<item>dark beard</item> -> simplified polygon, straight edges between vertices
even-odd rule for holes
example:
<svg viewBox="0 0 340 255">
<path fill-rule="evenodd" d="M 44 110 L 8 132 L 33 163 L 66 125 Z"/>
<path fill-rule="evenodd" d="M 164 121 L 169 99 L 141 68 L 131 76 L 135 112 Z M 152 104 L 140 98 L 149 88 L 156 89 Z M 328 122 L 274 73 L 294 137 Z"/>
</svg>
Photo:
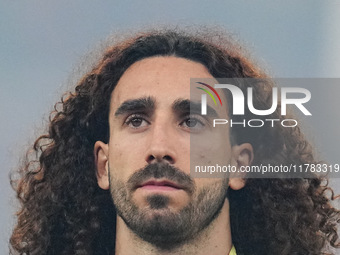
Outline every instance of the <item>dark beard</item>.
<svg viewBox="0 0 340 255">
<path fill-rule="evenodd" d="M 144 240 L 163 250 L 170 250 L 193 239 L 217 217 L 224 205 L 227 188 L 227 180 L 223 179 L 210 187 L 205 187 L 200 190 L 196 190 L 195 185 L 191 177 L 180 170 L 168 164 L 157 163 L 149 165 L 133 174 L 129 179 L 126 185 L 121 181 L 110 177 L 110 191 L 119 216 L 123 219 L 127 226 L 137 235 Z M 186 187 L 186 190 L 191 197 L 190 203 L 178 212 L 174 212 L 168 208 L 169 200 L 168 196 L 160 194 L 151 195 L 146 198 L 149 205 L 148 209 L 139 209 L 132 200 L 132 195 L 135 185 L 151 178 L 165 178 Z"/>
</svg>

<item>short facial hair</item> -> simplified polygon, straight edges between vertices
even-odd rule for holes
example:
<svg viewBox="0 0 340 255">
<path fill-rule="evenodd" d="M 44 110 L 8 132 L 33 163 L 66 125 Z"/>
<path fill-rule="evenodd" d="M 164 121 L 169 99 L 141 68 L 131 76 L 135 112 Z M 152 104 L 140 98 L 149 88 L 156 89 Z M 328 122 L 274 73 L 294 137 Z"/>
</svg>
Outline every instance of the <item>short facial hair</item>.
<svg viewBox="0 0 340 255">
<path fill-rule="evenodd" d="M 198 190 L 192 178 L 181 170 L 169 164 L 161 163 L 152 163 L 132 174 L 126 183 L 114 177 L 110 170 L 110 192 L 118 214 L 124 221 L 127 226 L 138 236 L 145 241 L 150 243 L 163 250 L 170 250 L 193 239 L 213 221 L 219 214 L 224 204 L 228 180 L 225 178 L 213 185 L 201 188 Z M 190 195 L 190 203 L 176 213 L 168 208 L 169 197 L 162 194 L 149 195 L 146 199 L 150 206 L 143 209 L 137 207 L 132 198 L 136 186 L 152 178 L 156 179 L 163 178 L 172 181 L 186 188 L 183 189 Z"/>
</svg>

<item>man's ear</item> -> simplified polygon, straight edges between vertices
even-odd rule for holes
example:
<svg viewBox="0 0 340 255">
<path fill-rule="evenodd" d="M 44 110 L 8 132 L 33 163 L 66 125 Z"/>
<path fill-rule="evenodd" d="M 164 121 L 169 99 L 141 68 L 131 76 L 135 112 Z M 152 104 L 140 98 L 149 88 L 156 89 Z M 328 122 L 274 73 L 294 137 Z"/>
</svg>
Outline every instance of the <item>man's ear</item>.
<svg viewBox="0 0 340 255">
<path fill-rule="evenodd" d="M 248 166 L 252 163 L 254 155 L 252 145 L 248 143 L 243 143 L 245 144 L 238 145 L 234 145 L 232 148 L 232 159 L 238 170 L 243 166 Z M 245 185 L 245 173 L 231 173 L 230 176 L 229 181 L 229 185 L 233 190 L 237 190 L 242 189 Z"/>
<path fill-rule="evenodd" d="M 109 172 L 108 165 L 108 144 L 106 144 L 100 141 L 97 141 L 94 146 L 94 154 L 95 158 L 96 172 L 97 180 L 99 187 L 105 190 L 109 190 L 109 177 L 108 170 Z"/>
</svg>

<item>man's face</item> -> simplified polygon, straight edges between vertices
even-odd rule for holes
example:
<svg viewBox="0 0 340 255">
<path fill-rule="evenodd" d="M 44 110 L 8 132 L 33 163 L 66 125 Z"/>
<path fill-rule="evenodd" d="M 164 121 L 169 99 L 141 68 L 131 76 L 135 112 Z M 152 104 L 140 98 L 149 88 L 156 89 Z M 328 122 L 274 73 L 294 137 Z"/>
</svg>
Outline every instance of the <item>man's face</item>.
<svg viewBox="0 0 340 255">
<path fill-rule="evenodd" d="M 212 222 L 224 204 L 228 183 L 227 179 L 215 179 L 209 178 L 194 179 L 190 177 L 190 140 L 203 137 L 207 134 L 213 134 L 213 128 L 201 115 L 190 112 L 190 103 L 200 104 L 199 98 L 190 98 L 190 78 L 213 78 L 206 68 L 201 64 L 177 57 L 152 57 L 134 63 L 122 76 L 112 94 L 109 117 L 110 131 L 110 138 L 107 151 L 108 161 L 106 167 L 109 172 L 110 190 L 119 215 L 131 230 L 145 240 L 162 246 L 190 239 Z M 195 153 L 191 155 L 200 159 L 208 159 L 210 154 L 216 157 L 216 153 L 220 153 L 228 162 L 232 163 L 228 128 L 224 128 L 221 138 L 225 140 L 225 148 L 216 148 L 205 141 L 206 146 L 201 148 L 195 148 Z M 221 107 L 217 115 L 227 118 L 227 110 Z"/>
</svg>

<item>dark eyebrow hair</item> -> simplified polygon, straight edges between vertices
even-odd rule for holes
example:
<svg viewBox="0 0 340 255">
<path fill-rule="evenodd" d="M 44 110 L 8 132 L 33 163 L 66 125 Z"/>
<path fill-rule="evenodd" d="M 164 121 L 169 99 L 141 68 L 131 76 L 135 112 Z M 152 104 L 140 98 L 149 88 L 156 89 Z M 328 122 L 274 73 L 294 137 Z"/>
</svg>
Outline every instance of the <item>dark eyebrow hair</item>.
<svg viewBox="0 0 340 255">
<path fill-rule="evenodd" d="M 153 98 L 149 97 L 143 97 L 145 98 L 140 98 L 136 99 L 128 100 L 122 103 L 118 108 L 115 113 L 115 116 L 118 116 L 124 114 L 138 111 L 147 112 L 153 111 L 155 107 L 155 101 Z"/>
<path fill-rule="evenodd" d="M 172 108 L 174 112 L 185 113 L 190 113 L 200 114 L 201 112 L 201 103 L 199 102 L 194 102 L 187 99 L 178 99 L 173 103 Z M 218 117 L 218 115 L 215 109 L 214 110 L 211 106 L 207 105 L 207 112 L 208 116 L 214 117 Z"/>
</svg>

